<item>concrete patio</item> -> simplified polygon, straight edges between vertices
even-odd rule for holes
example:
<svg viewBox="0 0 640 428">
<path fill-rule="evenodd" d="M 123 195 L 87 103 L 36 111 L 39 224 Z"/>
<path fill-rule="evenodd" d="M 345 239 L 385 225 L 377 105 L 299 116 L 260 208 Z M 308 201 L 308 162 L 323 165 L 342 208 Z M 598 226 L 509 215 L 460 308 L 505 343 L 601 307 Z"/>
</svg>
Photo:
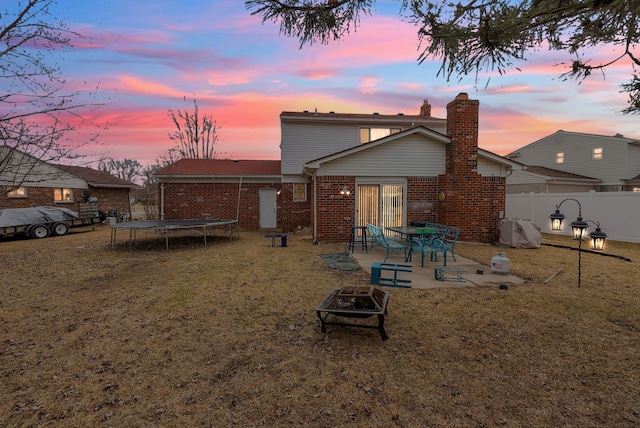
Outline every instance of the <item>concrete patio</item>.
<svg viewBox="0 0 640 428">
<path fill-rule="evenodd" d="M 443 267 L 441 256 L 438 262 L 430 262 L 428 254 L 425 258 L 424 269 L 420 264 L 420 254 L 413 253 L 413 261 L 405 262 L 401 253 L 391 254 L 385 263 L 404 264 L 411 265 L 412 272 L 398 272 L 398 278 L 411 280 L 411 288 L 427 289 L 432 288 L 452 288 L 461 287 L 492 286 L 497 287 L 501 285 L 522 284 L 524 280 L 510 274 L 499 274 L 491 271 L 491 260 L 487 260 L 485 264 L 475 262 L 456 254 L 456 261 L 448 253 L 446 269 L 461 269 L 461 275 L 462 281 L 459 281 L 457 271 L 446 271 L 445 280 L 436 280 L 435 273 L 435 267 Z M 362 250 L 360 244 L 357 244 L 355 250 L 350 253 L 363 270 L 370 274 L 373 263 L 383 261 L 386 255 L 384 247 L 376 246 L 368 251 Z M 389 277 L 392 272 L 385 272 L 382 276 Z M 348 243 L 345 243 L 345 251 L 348 251 Z"/>
</svg>

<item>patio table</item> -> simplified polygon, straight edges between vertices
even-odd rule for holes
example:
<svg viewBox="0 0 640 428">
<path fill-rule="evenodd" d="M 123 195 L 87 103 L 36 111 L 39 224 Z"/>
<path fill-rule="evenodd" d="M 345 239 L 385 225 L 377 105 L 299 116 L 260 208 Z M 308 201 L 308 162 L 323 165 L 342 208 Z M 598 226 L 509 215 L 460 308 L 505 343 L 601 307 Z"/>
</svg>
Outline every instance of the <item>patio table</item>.
<svg viewBox="0 0 640 428">
<path fill-rule="evenodd" d="M 401 227 L 386 227 L 385 229 L 391 232 L 398 233 L 404 238 L 406 242 L 407 250 L 405 258 L 405 262 L 411 260 L 412 252 L 411 246 L 411 242 L 414 237 L 422 236 L 423 235 L 432 234 L 436 232 L 436 228 L 426 227 L 403 226 Z"/>
</svg>

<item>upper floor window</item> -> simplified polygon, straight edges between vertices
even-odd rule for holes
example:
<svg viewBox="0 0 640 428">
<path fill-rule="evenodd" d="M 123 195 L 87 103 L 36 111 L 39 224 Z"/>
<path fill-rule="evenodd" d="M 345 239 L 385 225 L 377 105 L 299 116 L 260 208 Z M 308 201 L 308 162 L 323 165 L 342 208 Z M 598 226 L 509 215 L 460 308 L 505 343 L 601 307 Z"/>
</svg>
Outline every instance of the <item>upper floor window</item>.
<svg viewBox="0 0 640 428">
<path fill-rule="evenodd" d="M 603 159 L 603 149 L 602 147 L 598 147 L 593 149 L 593 152 L 592 156 L 593 160 L 599 160 Z"/>
<path fill-rule="evenodd" d="M 565 157 L 565 156 L 564 152 L 559 152 L 557 153 L 556 154 L 556 162 L 557 164 L 561 164 L 564 163 Z"/>
<path fill-rule="evenodd" d="M 73 202 L 74 200 L 74 191 L 73 189 L 65 188 L 55 188 L 54 191 L 54 202 Z"/>
<path fill-rule="evenodd" d="M 361 144 L 376 140 L 387 136 L 393 134 L 401 132 L 400 128 L 360 128 L 360 142 Z"/>
<path fill-rule="evenodd" d="M 9 192 L 7 192 L 7 196 L 10 198 L 21 198 L 28 197 L 27 187 L 20 187 L 18 188 L 13 190 Z"/>
<path fill-rule="evenodd" d="M 295 202 L 302 201 L 306 201 L 307 197 L 306 196 L 306 184 L 304 183 L 294 183 L 293 186 L 293 201 Z"/>
</svg>

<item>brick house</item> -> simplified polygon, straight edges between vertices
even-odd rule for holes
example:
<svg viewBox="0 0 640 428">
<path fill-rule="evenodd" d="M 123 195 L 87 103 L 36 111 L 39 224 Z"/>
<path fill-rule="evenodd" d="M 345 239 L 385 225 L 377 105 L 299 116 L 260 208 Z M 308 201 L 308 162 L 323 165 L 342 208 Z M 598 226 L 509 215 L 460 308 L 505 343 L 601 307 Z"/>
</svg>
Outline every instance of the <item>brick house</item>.
<svg viewBox="0 0 640 428">
<path fill-rule="evenodd" d="M 238 219 L 240 226 L 246 229 L 274 229 L 283 224 L 281 219 L 276 219 L 276 215 L 287 211 L 284 207 L 276 207 L 276 198 L 281 194 L 280 161 L 272 160 L 240 160 L 182 159 L 162 169 L 153 174 L 159 183 L 160 219 L 188 219 L 211 218 Z"/>
<path fill-rule="evenodd" d="M 85 167 L 50 164 L 7 146 L 0 146 L 0 186 L 3 190 L 0 194 L 0 208 L 24 208 L 36 206 L 56 206 L 65 207 L 75 210 L 78 203 L 84 202 L 85 196 L 98 198 L 98 208 L 105 212 L 116 208 L 119 212 L 130 211 L 130 190 L 140 187 L 136 184 L 113 176 L 105 172 Z"/>
<path fill-rule="evenodd" d="M 237 218 L 244 229 L 275 228 L 288 232 L 310 226 L 316 241 L 343 241 L 348 239 L 352 226 L 372 223 L 383 226 L 401 226 L 416 221 L 432 221 L 461 227 L 460 239 L 485 242 L 496 241 L 499 235 L 499 221 L 505 210 L 505 177 L 519 164 L 478 147 L 478 100 L 469 100 L 467 94 L 459 94 L 447 107 L 447 119 L 432 118 L 430 104 L 425 100 L 418 115 L 343 114 L 312 112 L 281 112 L 281 161 L 237 161 L 235 172 L 227 169 L 233 161 L 201 160 L 196 171 L 194 160 L 182 160 L 155 173 L 160 185 L 161 210 L 166 218 Z M 214 189 L 224 184 L 231 184 L 223 191 Z M 276 162 L 280 165 L 279 174 L 275 174 Z M 235 205 L 236 215 L 228 208 Z"/>
</svg>

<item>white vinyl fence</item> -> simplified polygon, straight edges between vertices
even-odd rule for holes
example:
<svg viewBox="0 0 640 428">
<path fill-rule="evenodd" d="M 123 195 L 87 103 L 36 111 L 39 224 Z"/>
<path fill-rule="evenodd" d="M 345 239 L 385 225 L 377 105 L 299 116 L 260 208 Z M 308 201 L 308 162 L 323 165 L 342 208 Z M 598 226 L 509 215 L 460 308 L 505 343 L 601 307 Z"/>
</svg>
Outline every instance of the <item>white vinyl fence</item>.
<svg viewBox="0 0 640 428">
<path fill-rule="evenodd" d="M 599 192 L 591 191 L 578 193 L 526 194 L 508 194 L 506 198 L 506 207 L 505 218 L 530 220 L 541 228 L 543 233 L 558 233 L 566 235 L 571 235 L 570 223 L 577 218 L 580 202 L 582 218 L 588 221 L 589 225 L 588 233 L 596 229 L 591 221 L 599 223 L 602 231 L 607 234 L 607 239 L 640 243 L 640 192 Z M 578 201 L 569 200 L 565 201 L 560 208 L 560 212 L 566 216 L 562 224 L 562 232 L 552 231 L 549 216 L 555 212 L 556 206 L 566 199 L 574 199 Z"/>
</svg>

